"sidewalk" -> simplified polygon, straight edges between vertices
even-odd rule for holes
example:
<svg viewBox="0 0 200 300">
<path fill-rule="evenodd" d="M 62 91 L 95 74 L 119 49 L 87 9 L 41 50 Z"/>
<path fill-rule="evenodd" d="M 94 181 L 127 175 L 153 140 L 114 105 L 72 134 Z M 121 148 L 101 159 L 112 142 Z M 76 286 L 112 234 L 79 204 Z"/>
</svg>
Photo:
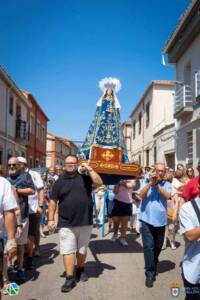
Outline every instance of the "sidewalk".
<svg viewBox="0 0 200 300">
<path fill-rule="evenodd" d="M 22 285 L 18 296 L 11 297 L 14 300 L 48 300 L 55 299 L 60 300 L 64 299 L 73 300 L 121 300 L 119 299 L 130 300 L 136 299 L 143 300 L 151 300 L 174 299 L 170 294 L 170 289 L 172 281 L 178 282 L 181 286 L 180 296 L 175 299 L 184 300 L 184 295 L 182 289 L 182 284 L 179 265 L 183 251 L 183 243 L 182 239 L 178 234 L 177 238 L 179 245 L 176 251 L 169 248 L 161 252 L 158 268 L 159 274 L 153 288 L 149 289 L 145 287 L 143 251 L 140 238 L 136 239 L 136 234 L 128 234 L 128 238 L 129 246 L 125 248 L 120 245 L 119 242 L 113 243 L 109 240 L 111 235 L 107 235 L 104 239 L 98 237 L 101 233 L 94 229 L 89 248 L 86 269 L 89 276 L 89 281 L 84 283 L 79 283 L 70 293 L 64 294 L 60 292 L 60 288 L 65 279 L 59 277 L 63 271 L 62 258 L 59 254 L 58 241 L 58 235 L 54 234 L 45 239 L 41 239 L 41 257 L 35 260 L 37 269 L 34 275 L 32 271 L 27 272 L 28 281 Z M 3 299 L 9 299 L 9 296 L 3 296 Z"/>
</svg>

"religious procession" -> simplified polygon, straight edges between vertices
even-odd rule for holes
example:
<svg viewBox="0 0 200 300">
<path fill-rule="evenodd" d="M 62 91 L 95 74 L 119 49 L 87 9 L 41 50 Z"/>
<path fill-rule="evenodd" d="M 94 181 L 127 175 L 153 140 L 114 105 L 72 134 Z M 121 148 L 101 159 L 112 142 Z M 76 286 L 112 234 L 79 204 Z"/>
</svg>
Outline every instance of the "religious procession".
<svg viewBox="0 0 200 300">
<path fill-rule="evenodd" d="M 165 45 L 162 54 L 163 64 L 166 68 L 166 55 L 168 55 L 168 64 L 176 64 L 177 80 L 153 80 L 148 87 L 130 115 L 131 121 L 123 122 L 121 115 L 123 103 L 118 95 L 124 88 L 122 80 L 114 76 L 99 79 L 100 98 L 93 101 L 93 118 L 90 118 L 89 127 L 81 143 L 47 132 L 46 126 L 48 118 L 31 93 L 18 88 L 4 68 L 0 68 L 0 102 L 1 106 L 0 133 L 0 299 L 36 300 L 65 299 L 77 300 L 131 299 L 154 300 L 171 299 L 200 300 L 200 121 L 199 117 L 200 73 L 192 63 L 197 57 L 199 70 L 200 37 L 199 0 L 193 0 L 187 8 L 174 32 Z M 16 117 L 14 129 L 15 139 L 12 140 L 12 130 L 7 128 L 16 111 Z M 185 64 L 184 77 L 181 82 L 182 59 Z M 79 103 L 76 118 L 83 118 Z M 20 107 L 17 96 L 25 105 Z M 3 86 L 10 86 L 5 94 Z M 3 132 L 4 118 L 7 132 Z M 192 101 L 192 88 L 196 90 Z M 27 122 L 25 118 L 25 107 L 27 111 Z M 174 122 L 169 123 L 170 115 Z M 188 89 L 190 79 L 190 94 Z M 194 76 L 196 82 L 191 81 Z"/>
</svg>

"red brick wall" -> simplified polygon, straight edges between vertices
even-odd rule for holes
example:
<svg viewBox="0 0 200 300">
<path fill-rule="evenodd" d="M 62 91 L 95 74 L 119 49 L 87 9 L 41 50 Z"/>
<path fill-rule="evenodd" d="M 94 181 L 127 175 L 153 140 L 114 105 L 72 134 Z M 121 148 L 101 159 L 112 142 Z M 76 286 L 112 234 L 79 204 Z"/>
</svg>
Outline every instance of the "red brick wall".
<svg viewBox="0 0 200 300">
<path fill-rule="evenodd" d="M 33 106 L 29 109 L 28 116 L 28 121 L 30 125 L 31 115 L 32 112 L 34 116 L 34 132 L 30 133 L 30 137 L 29 142 L 27 148 L 27 158 L 29 163 L 30 163 L 30 159 L 31 157 L 33 163 L 32 167 L 40 166 L 45 166 L 46 160 L 46 142 L 47 122 L 48 120 L 41 110 L 36 101 L 31 94 L 27 94 L 29 95 L 26 95 L 30 101 L 32 105 Z M 40 122 L 40 132 L 38 137 L 37 120 L 41 121 Z M 44 127 L 44 133 L 42 130 L 43 125 Z"/>
</svg>

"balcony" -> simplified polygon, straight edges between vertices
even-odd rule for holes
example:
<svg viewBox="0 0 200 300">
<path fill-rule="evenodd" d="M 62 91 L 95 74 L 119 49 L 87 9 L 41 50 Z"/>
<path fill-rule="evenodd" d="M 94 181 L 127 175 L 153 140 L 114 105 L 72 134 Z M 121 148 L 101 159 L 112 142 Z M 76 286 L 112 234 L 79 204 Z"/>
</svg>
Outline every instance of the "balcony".
<svg viewBox="0 0 200 300">
<path fill-rule="evenodd" d="M 187 115 L 192 113 L 193 111 L 193 104 L 192 93 L 190 85 L 185 85 L 181 83 L 179 83 L 177 84 L 176 85 L 175 99 L 174 114 L 175 118 L 181 118 L 186 116 Z"/>
<path fill-rule="evenodd" d="M 16 122 L 16 140 L 21 141 L 19 142 L 24 142 L 26 144 L 29 140 L 29 124 L 27 122 L 20 119 L 17 119 Z"/>
</svg>

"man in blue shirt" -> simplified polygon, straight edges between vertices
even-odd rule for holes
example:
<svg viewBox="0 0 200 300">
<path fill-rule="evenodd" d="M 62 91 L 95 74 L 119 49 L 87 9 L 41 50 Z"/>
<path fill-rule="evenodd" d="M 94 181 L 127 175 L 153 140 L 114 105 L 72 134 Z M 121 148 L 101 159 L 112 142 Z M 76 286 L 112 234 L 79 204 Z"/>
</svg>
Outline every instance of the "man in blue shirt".
<svg viewBox="0 0 200 300">
<path fill-rule="evenodd" d="M 167 200 L 170 199 L 171 188 L 171 184 L 164 180 L 165 172 L 165 165 L 161 163 L 157 163 L 154 170 L 150 173 L 149 178 L 146 178 L 142 181 L 139 195 L 142 200 L 139 219 L 140 219 L 142 225 L 141 229 L 144 252 L 146 282 L 146 286 L 150 288 L 153 286 L 153 282 L 156 278 L 156 274 L 158 259 L 164 241 L 165 227 L 167 223 Z"/>
<path fill-rule="evenodd" d="M 18 265 L 17 278 L 18 282 L 25 282 L 25 277 L 23 269 L 24 252 L 24 248 L 27 243 L 28 239 L 28 235 L 29 221 L 28 217 L 29 213 L 28 198 L 29 195 L 33 195 L 35 193 L 35 189 L 34 184 L 30 175 L 30 174 L 21 171 L 20 168 L 18 159 L 15 157 L 11 157 L 8 161 L 8 168 L 9 174 L 8 179 L 18 196 L 18 203 L 20 211 L 20 216 L 17 216 L 17 227 L 21 227 L 22 231 L 22 235 L 17 238 L 17 251 Z"/>
<path fill-rule="evenodd" d="M 185 248 L 184 255 L 182 263 L 182 274 L 185 290 L 186 295 L 185 300 L 195 300 L 200 299 L 200 220 L 198 220 L 198 216 L 192 204 L 193 201 L 195 201 L 197 206 L 197 211 L 199 210 L 200 215 L 200 176 L 199 179 L 198 186 L 199 192 L 199 196 L 191 201 L 189 201 L 182 206 L 179 216 L 180 220 L 180 233 L 184 234 L 185 242 Z"/>
</svg>

